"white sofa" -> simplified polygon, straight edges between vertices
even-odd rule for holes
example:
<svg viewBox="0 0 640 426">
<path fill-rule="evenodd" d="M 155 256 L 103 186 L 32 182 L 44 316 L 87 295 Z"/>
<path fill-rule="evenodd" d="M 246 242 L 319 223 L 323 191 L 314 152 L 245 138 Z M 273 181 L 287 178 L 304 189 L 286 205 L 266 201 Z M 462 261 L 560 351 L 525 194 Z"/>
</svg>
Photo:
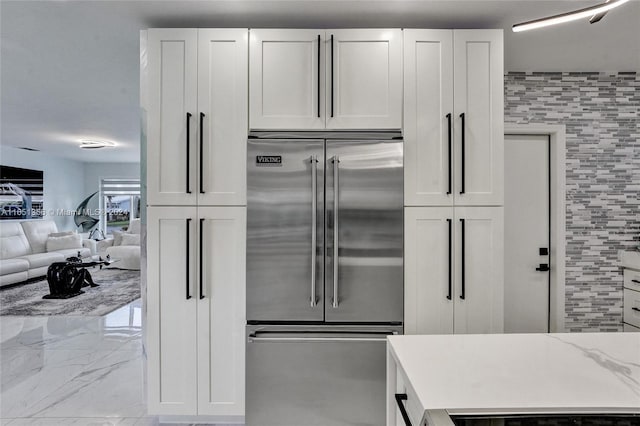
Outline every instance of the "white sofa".
<svg viewBox="0 0 640 426">
<path fill-rule="evenodd" d="M 51 234 L 59 233 L 56 224 L 51 220 L 32 220 L 28 221 L 0 221 L 0 286 L 12 284 L 38 277 L 46 276 L 47 269 L 51 263 L 64 261 L 67 257 L 76 256 L 80 252 L 81 257 L 91 257 L 91 250 L 83 243 L 83 247 L 47 251 L 47 241 Z"/>
<path fill-rule="evenodd" d="M 136 270 L 140 270 L 140 236 L 141 228 L 140 219 L 132 219 L 126 232 L 114 233 L 113 244 L 106 249 L 106 253 L 111 259 L 118 260 L 109 267 L 123 269 Z"/>
</svg>

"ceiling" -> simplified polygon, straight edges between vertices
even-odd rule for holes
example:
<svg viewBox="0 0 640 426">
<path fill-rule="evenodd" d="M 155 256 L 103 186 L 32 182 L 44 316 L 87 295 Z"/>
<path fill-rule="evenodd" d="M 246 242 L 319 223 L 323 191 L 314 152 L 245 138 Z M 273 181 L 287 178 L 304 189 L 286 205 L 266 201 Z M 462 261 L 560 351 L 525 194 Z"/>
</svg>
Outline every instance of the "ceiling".
<svg viewBox="0 0 640 426">
<path fill-rule="evenodd" d="M 505 70 L 513 71 L 640 71 L 640 0 L 634 0 L 609 13 L 600 23 L 574 22 L 542 30 L 514 34 L 510 30 L 511 24 L 596 4 L 601 0 L 532 1 L 528 0 L 506 1 L 459 0 L 437 1 L 372 0 L 362 1 L 89 1 L 1 1 L 0 6 L 0 141 L 2 145 L 35 148 L 52 155 L 90 162 L 139 162 L 139 30 L 154 27 L 283 27 L 322 28 L 337 27 L 500 28 L 505 29 Z M 101 139 L 116 142 L 118 147 L 93 151 L 79 150 L 77 141 L 84 138 Z"/>
</svg>

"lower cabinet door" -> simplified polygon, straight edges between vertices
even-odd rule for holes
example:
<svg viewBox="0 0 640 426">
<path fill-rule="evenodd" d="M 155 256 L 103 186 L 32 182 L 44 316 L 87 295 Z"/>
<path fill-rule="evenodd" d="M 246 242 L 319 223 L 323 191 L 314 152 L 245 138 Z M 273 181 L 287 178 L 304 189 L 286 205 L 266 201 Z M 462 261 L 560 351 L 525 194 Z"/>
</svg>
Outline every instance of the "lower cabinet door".
<svg viewBox="0 0 640 426">
<path fill-rule="evenodd" d="M 245 350 L 244 336 L 245 328 L 245 275 L 246 207 L 199 207 L 198 211 L 197 310 L 197 341 L 198 359 L 197 363 L 198 415 L 244 416 Z"/>
<path fill-rule="evenodd" d="M 197 277 L 195 273 L 197 257 L 197 211 L 195 207 L 149 207 L 147 211 L 147 350 L 148 409 L 150 414 L 169 415 L 197 415 L 197 362 L 196 341 Z"/>
<path fill-rule="evenodd" d="M 455 211 L 456 255 L 454 325 L 454 333 L 461 334 L 502 333 L 504 328 L 503 321 L 503 303 L 504 275 L 503 270 L 504 232 L 503 207 L 455 207 Z"/>
</svg>

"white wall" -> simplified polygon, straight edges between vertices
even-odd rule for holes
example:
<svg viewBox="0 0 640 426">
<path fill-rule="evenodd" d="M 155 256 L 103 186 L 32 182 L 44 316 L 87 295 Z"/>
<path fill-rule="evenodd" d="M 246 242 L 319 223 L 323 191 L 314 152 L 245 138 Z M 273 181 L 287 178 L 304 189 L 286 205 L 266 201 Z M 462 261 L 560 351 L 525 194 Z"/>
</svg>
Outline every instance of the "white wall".
<svg viewBox="0 0 640 426">
<path fill-rule="evenodd" d="M 44 171 L 44 208 L 48 218 L 53 219 L 60 230 L 69 230 L 77 228 L 73 220 L 73 216 L 55 215 L 55 210 L 62 209 L 74 211 L 83 198 L 85 187 L 84 164 L 77 161 L 57 157 L 47 153 L 27 151 L 12 147 L 0 146 L 0 163 L 3 165 Z"/>
</svg>

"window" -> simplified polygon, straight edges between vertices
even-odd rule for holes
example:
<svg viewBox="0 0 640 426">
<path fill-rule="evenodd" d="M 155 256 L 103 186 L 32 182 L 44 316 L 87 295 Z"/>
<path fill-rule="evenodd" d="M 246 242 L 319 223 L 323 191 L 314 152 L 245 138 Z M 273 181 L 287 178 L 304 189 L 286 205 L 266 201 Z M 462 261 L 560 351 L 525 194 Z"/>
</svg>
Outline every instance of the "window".
<svg viewBox="0 0 640 426">
<path fill-rule="evenodd" d="M 128 227 L 130 219 L 136 218 L 140 218 L 140 183 L 139 179 L 123 178 L 110 178 L 101 180 L 101 199 L 101 230 L 106 234 L 112 233 L 113 230 L 121 230 Z"/>
</svg>

